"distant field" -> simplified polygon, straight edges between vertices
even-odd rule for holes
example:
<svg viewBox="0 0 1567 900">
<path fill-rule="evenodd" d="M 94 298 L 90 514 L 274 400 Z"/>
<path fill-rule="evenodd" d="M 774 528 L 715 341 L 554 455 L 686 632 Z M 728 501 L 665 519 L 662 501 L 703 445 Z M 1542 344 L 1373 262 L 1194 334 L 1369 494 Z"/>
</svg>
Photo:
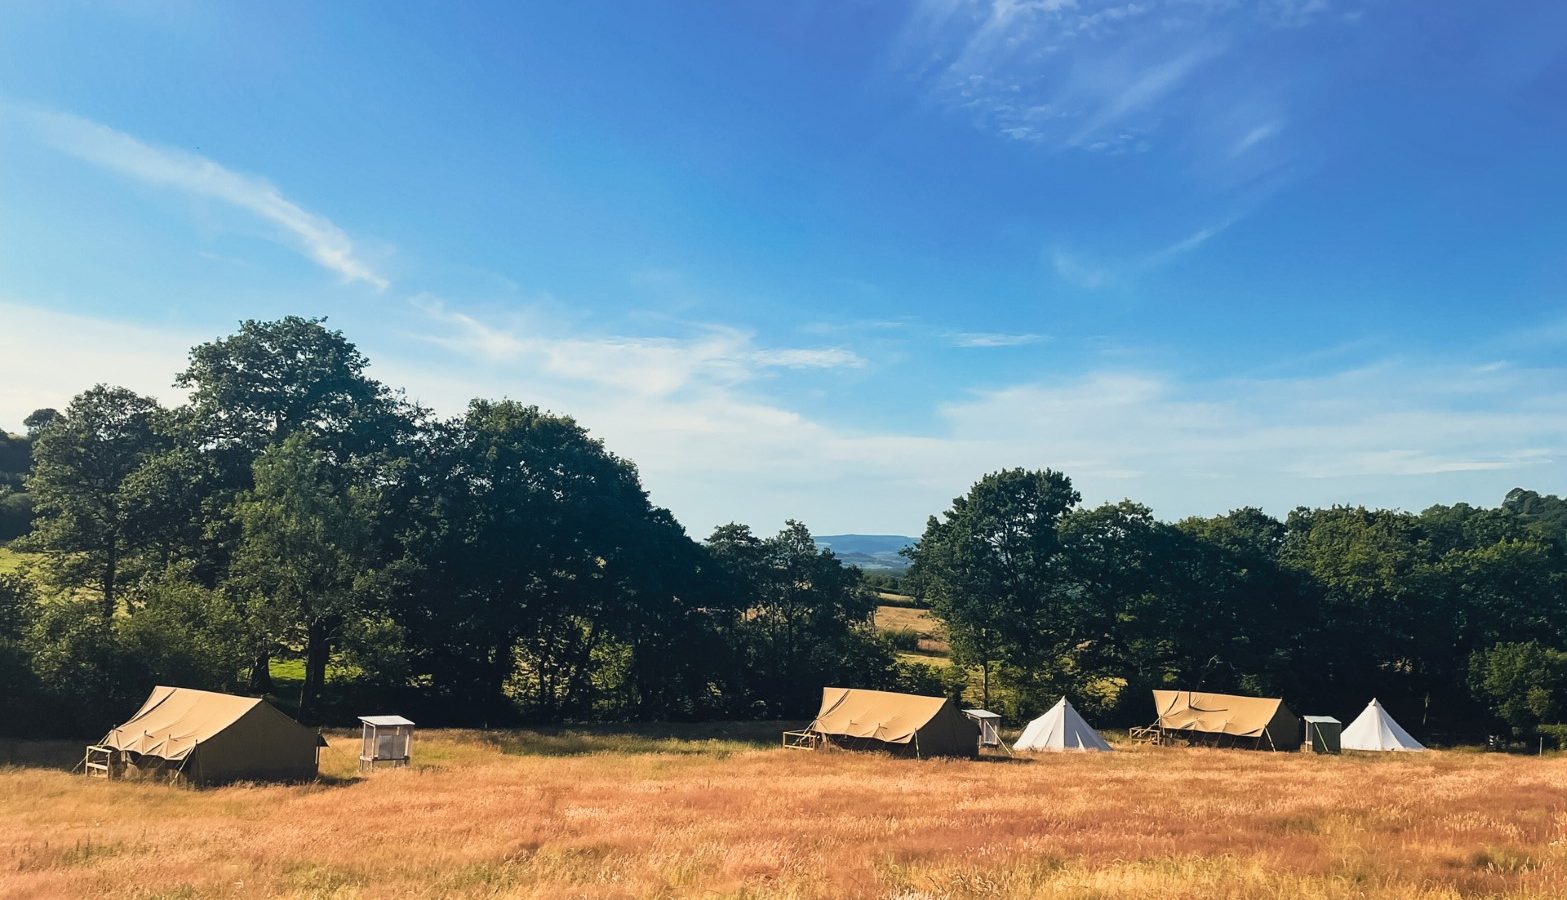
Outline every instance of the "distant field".
<svg viewBox="0 0 1567 900">
<path fill-rule="evenodd" d="M 0 546 L 0 574 L 16 571 L 28 556 L 4 546 Z"/>
<path fill-rule="evenodd" d="M 878 628 L 886 630 L 908 629 L 917 632 L 920 636 L 918 651 L 899 654 L 906 661 L 915 661 L 935 665 L 950 665 L 949 650 L 942 624 L 927 610 L 895 606 L 879 606 L 876 611 L 876 624 Z"/>
<path fill-rule="evenodd" d="M 352 735 L 334 732 L 322 762 L 327 779 L 314 786 L 242 786 L 200 791 L 86 779 L 63 772 L 80 751 L 76 744 L 0 743 L 0 778 L 0 897 L 621 897 L 672 896 L 791 897 L 1329 898 L 1567 897 L 1567 758 L 1435 753 L 1397 758 L 1353 758 L 1140 747 L 1100 756 L 1054 755 L 1031 761 L 910 761 L 878 755 L 774 749 L 777 725 L 496 732 L 423 732 L 415 740 L 416 768 L 357 777 Z"/>
</svg>

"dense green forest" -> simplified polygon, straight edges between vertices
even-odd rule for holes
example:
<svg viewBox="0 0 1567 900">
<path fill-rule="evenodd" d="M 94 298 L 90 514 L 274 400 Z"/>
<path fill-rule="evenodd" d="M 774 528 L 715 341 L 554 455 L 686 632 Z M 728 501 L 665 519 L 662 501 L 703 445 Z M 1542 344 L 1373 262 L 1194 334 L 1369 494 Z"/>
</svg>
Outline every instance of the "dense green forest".
<svg viewBox="0 0 1567 900">
<path fill-rule="evenodd" d="M 903 661 L 871 624 L 875 596 L 859 570 L 843 565 L 794 520 L 770 536 L 731 523 L 698 542 L 647 496 L 636 470 L 568 417 L 509 400 L 474 400 L 462 416 L 441 420 L 366 375 L 367 359 L 319 319 L 244 322 L 236 334 L 195 348 L 174 382 L 188 398 L 176 408 L 116 386 L 91 386 L 62 410 L 39 410 L 0 443 L 0 537 L 30 562 L 0 581 L 0 729 L 90 736 L 125 716 L 155 683 L 268 693 L 309 722 L 341 722 L 360 712 L 398 710 L 431 725 L 603 719 L 799 718 L 810 713 L 823 683 L 960 694 L 1014 716 L 1030 715 L 1065 693 L 1107 725 L 1147 721 L 1147 688 L 1163 685 L 1284 695 L 1301 712 L 1351 714 L 1376 695 L 1424 733 L 1475 736 L 1507 728 L 1526 734 L 1562 720 L 1567 688 L 1567 501 L 1516 489 L 1496 508 L 1437 506 L 1418 514 L 1358 508 L 1298 509 L 1281 521 L 1253 508 L 1166 524 L 1132 501 L 1086 509 L 1065 473 L 1013 470 L 988 475 L 929 523 L 900 582 L 944 621 L 958 666 L 945 670 Z"/>
</svg>

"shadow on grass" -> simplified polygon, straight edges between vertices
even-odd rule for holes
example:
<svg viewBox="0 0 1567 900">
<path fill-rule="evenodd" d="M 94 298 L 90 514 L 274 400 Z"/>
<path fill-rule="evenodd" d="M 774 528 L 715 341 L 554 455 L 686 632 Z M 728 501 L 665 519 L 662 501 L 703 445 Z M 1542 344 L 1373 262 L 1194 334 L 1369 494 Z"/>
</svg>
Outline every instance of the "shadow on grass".
<svg viewBox="0 0 1567 900">
<path fill-rule="evenodd" d="M 1024 753 L 1018 753 L 1014 755 L 996 754 L 983 754 L 974 759 L 979 762 L 994 764 L 1029 764 L 1038 761 L 1037 757 Z"/>
<path fill-rule="evenodd" d="M 69 770 L 82 761 L 88 740 L 34 740 L 0 739 L 0 765 Z"/>
<path fill-rule="evenodd" d="M 74 771 L 82 761 L 87 741 L 0 739 L 0 767 L 13 766 L 21 768 L 44 769 L 66 772 Z M 315 779 L 302 782 L 244 781 L 202 786 L 183 784 L 177 786 L 183 789 L 205 790 L 241 784 L 284 784 L 316 786 L 331 788 L 345 787 L 359 782 L 363 776 L 355 775 L 346 776 L 322 774 Z M 127 780 L 135 781 L 140 779 L 132 778 Z M 150 782 L 157 779 L 146 778 Z"/>
<path fill-rule="evenodd" d="M 711 722 L 701 723 L 592 724 L 485 731 L 478 734 L 481 740 L 507 755 L 564 757 L 606 753 L 627 754 L 668 754 L 698 756 L 726 756 L 733 753 L 779 746 L 781 732 L 802 725 L 795 722 Z"/>
</svg>

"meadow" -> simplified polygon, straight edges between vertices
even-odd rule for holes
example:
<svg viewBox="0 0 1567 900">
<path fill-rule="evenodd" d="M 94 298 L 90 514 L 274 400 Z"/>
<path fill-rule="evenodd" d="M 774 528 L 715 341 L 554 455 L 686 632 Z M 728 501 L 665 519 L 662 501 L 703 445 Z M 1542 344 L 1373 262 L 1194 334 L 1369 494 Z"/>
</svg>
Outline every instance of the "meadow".
<svg viewBox="0 0 1567 900">
<path fill-rule="evenodd" d="M 0 898 L 113 895 L 119 898 L 284 897 L 733 897 L 1408 898 L 1567 897 L 1567 756 L 1528 757 L 1448 751 L 1383 758 L 1267 754 L 1225 750 L 1126 747 L 1114 754 L 1048 756 L 1033 760 L 917 761 L 874 755 L 777 749 L 777 724 L 510 731 L 432 731 L 416 737 L 413 768 L 357 775 L 353 734 L 331 731 L 320 783 L 302 786 L 244 785 L 204 790 L 93 780 L 67 774 L 81 747 L 64 743 L 0 741 Z"/>
<path fill-rule="evenodd" d="M 22 553 L 0 544 L 0 574 L 14 573 L 20 571 L 23 565 L 31 555 Z"/>
</svg>

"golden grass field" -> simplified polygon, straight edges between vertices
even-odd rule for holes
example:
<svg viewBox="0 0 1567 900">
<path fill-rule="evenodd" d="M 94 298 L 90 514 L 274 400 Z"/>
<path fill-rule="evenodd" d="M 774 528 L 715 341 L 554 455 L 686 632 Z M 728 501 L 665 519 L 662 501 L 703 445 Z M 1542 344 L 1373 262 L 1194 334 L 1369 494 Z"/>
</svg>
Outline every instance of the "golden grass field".
<svg viewBox="0 0 1567 900">
<path fill-rule="evenodd" d="M 15 572 L 19 570 L 28 557 L 24 554 L 4 546 L 0 546 L 0 574 Z"/>
<path fill-rule="evenodd" d="M 918 653 L 903 653 L 899 656 L 906 661 L 914 661 L 941 666 L 949 665 L 949 648 L 943 624 L 928 610 L 896 606 L 877 606 L 874 622 L 878 628 L 886 630 L 912 630 L 920 635 Z"/>
<path fill-rule="evenodd" d="M 323 755 L 323 783 L 306 786 L 240 786 L 203 790 L 85 779 L 62 771 L 80 748 L 67 744 L 0 743 L 0 860 L 0 897 L 604 897 L 705 896 L 709 897 L 1434 898 L 1481 896 L 1555 898 L 1567 896 L 1567 756 L 1522 757 L 1448 751 L 1392 758 L 1320 757 L 1206 749 L 1132 748 L 1104 755 L 1056 755 L 1028 761 L 913 761 L 872 754 L 784 750 L 757 743 L 773 728 L 752 726 L 753 742 L 737 739 L 744 727 L 689 726 L 662 738 L 610 732 L 424 732 L 415 740 L 416 767 L 359 778 L 354 773 L 355 740 L 345 731 Z"/>
</svg>

